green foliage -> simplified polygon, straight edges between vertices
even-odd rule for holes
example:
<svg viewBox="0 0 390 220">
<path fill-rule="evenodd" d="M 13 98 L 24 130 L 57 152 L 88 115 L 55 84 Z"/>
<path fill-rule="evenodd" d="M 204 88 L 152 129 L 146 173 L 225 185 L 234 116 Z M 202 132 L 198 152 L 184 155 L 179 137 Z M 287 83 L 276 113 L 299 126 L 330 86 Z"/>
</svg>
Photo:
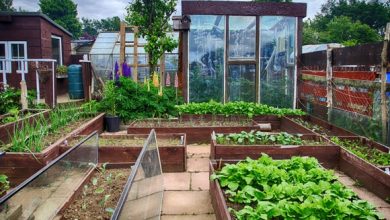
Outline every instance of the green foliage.
<svg viewBox="0 0 390 220">
<path fill-rule="evenodd" d="M 177 110 L 178 110 L 180 115 L 183 114 L 211 114 L 215 115 L 219 114 L 227 116 L 234 115 L 245 115 L 251 118 L 258 115 L 276 115 L 280 116 L 287 115 L 306 115 L 302 110 L 298 109 L 277 108 L 261 104 L 249 102 L 231 102 L 224 104 L 218 102 L 210 101 L 211 102 L 199 103 L 192 103 L 181 105 L 176 106 Z"/>
<path fill-rule="evenodd" d="M 68 73 L 68 69 L 67 66 L 63 65 L 61 65 L 57 67 L 56 70 L 57 74 L 62 75 L 66 75 Z"/>
<path fill-rule="evenodd" d="M 78 12 L 77 11 L 77 5 L 71 0 L 62 0 L 60 1 L 56 0 L 40 0 L 39 2 L 40 10 L 46 15 L 53 20 L 58 24 L 63 27 L 67 30 L 72 33 L 74 39 L 78 39 L 81 34 L 81 24 L 77 17 Z"/>
<path fill-rule="evenodd" d="M 386 152 L 381 151 L 375 148 L 363 145 L 360 141 L 341 139 L 337 137 L 332 137 L 331 140 L 335 143 L 347 149 L 353 153 L 357 156 L 375 165 L 380 166 L 390 166 L 390 154 Z"/>
<path fill-rule="evenodd" d="M 158 88 L 154 87 L 150 81 L 150 91 L 148 91 L 147 85 L 137 84 L 131 78 L 121 77 L 118 82 L 110 81 L 106 83 L 106 89 L 108 88 L 110 93 L 105 93 L 104 97 L 99 103 L 99 110 L 107 112 L 108 111 L 112 112 L 115 107 L 115 114 L 119 116 L 122 120 L 127 121 L 135 119 L 138 119 L 154 117 L 168 117 L 171 115 L 177 115 L 177 111 L 175 107 L 176 101 L 176 97 L 175 90 L 171 88 L 164 88 L 162 96 L 158 96 Z"/>
<path fill-rule="evenodd" d="M 119 31 L 120 29 L 120 19 L 117 15 L 113 17 L 99 20 L 95 19 L 82 18 L 82 31 L 84 35 L 89 35 L 89 37 L 93 38 L 97 36 L 100 32 L 111 31 Z"/>
<path fill-rule="evenodd" d="M 34 125 L 30 123 L 23 123 L 20 127 L 16 127 L 17 130 L 11 138 L 11 143 L 5 144 L 1 147 L 3 151 L 4 150 L 11 152 L 40 152 L 44 149 L 45 145 L 44 138 L 55 133 L 60 132 L 64 132 L 61 130 L 71 123 L 90 116 L 92 114 L 86 110 L 88 109 L 78 108 L 72 105 L 68 105 L 70 106 L 65 106 L 54 109 L 49 113 L 49 118 L 45 119 L 43 115 L 37 118 Z"/>
<path fill-rule="evenodd" d="M 171 28 L 168 22 L 169 22 L 171 16 L 175 10 L 176 4 L 176 0 L 133 0 L 127 8 L 128 15 L 126 17 L 126 21 L 130 24 L 139 27 L 139 35 L 148 41 L 144 47 L 149 56 L 149 63 L 151 72 L 155 71 L 155 68 L 158 63 L 159 58 L 166 52 L 172 52 L 177 46 L 177 42 L 170 36 L 166 33 L 171 32 Z"/>
<path fill-rule="evenodd" d="M 6 175 L 2 174 L 0 174 L 0 196 L 7 191 L 10 187 L 9 180 L 8 182 L 8 177 Z"/>
<path fill-rule="evenodd" d="M 9 112 L 10 110 L 15 109 L 21 109 L 20 96 L 21 98 L 21 91 L 11 87 L 10 87 L 6 90 L 0 91 L 0 114 L 4 114 Z M 27 94 L 27 98 L 28 104 L 30 108 L 34 108 L 37 107 L 33 102 L 36 97 L 36 92 L 31 90 L 29 90 Z"/>
<path fill-rule="evenodd" d="M 321 13 L 316 15 L 315 19 L 306 21 L 304 25 L 303 40 L 303 44 L 336 43 L 341 43 L 347 46 L 352 46 L 357 44 L 374 42 L 382 40 L 382 36 L 387 22 L 390 22 L 390 2 L 382 2 L 378 0 L 369 1 L 367 0 L 328 0 L 327 3 L 323 4 Z"/>
<path fill-rule="evenodd" d="M 247 159 L 236 164 L 228 164 L 211 176 L 211 179 L 218 179 L 221 186 L 224 190 L 230 202 L 238 204 L 229 209 L 237 220 L 245 219 L 383 219 L 371 204 L 358 198 L 355 193 L 338 182 L 336 177 L 332 171 L 328 171 L 321 168 L 316 158 L 293 157 L 289 160 L 273 160 L 267 155 L 263 154 L 258 160 Z M 240 207 L 238 211 L 236 207 Z"/>
<path fill-rule="evenodd" d="M 13 3 L 13 0 L 0 0 L 0 11 L 15 11 L 15 8 L 12 7 Z"/>
<path fill-rule="evenodd" d="M 299 145 L 303 144 L 303 140 L 300 137 L 300 135 L 293 135 L 283 132 L 276 134 L 271 134 L 253 130 L 249 132 L 242 131 L 241 133 L 221 134 L 216 134 L 216 140 L 218 144 L 224 144 L 247 145 L 273 145 L 277 144 L 284 145 Z"/>
</svg>

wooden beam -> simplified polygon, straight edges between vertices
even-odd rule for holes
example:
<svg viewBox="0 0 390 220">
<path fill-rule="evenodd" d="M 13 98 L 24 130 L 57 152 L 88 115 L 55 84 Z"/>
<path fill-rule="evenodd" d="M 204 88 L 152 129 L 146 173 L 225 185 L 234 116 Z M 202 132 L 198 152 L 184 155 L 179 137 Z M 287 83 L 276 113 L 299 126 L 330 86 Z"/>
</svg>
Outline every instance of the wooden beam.
<svg viewBox="0 0 390 220">
<path fill-rule="evenodd" d="M 121 22 L 120 27 L 120 51 L 119 68 L 119 75 L 121 76 L 123 74 L 122 65 L 123 64 L 125 60 L 125 55 L 126 39 L 126 24 L 125 22 Z"/>
<path fill-rule="evenodd" d="M 387 143 L 387 139 L 388 129 L 387 125 L 388 117 L 387 112 L 388 114 L 387 107 L 386 86 L 388 59 L 388 46 L 390 38 L 390 23 L 387 23 L 384 40 L 383 47 L 381 55 L 381 59 L 382 63 L 381 68 L 381 107 L 382 127 L 382 139 L 383 143 Z"/>
<path fill-rule="evenodd" d="M 328 113 L 327 111 L 328 120 L 330 123 L 333 104 L 333 89 L 332 80 L 333 76 L 332 61 L 332 47 L 331 49 L 328 45 L 327 52 L 327 60 L 326 73 L 327 91 L 327 105 Z"/>
<path fill-rule="evenodd" d="M 137 26 L 135 26 L 133 27 L 134 37 L 134 42 L 133 49 L 134 47 L 133 56 L 133 66 L 134 64 L 133 73 L 133 80 L 136 82 L 138 82 L 138 36 L 139 30 Z"/>
</svg>

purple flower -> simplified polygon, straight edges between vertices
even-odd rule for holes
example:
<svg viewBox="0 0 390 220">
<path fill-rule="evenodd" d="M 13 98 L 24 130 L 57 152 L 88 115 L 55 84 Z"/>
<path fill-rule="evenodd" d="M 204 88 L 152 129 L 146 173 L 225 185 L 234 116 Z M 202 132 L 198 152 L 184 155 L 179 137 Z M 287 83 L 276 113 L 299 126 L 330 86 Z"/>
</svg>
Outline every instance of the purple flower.
<svg viewBox="0 0 390 220">
<path fill-rule="evenodd" d="M 117 61 L 115 62 L 115 66 L 114 70 L 115 74 L 118 74 L 119 70 L 119 66 Z"/>
<path fill-rule="evenodd" d="M 131 77 L 131 70 L 129 66 L 128 67 L 127 63 L 124 62 L 122 65 L 122 72 L 124 77 L 129 77 L 127 78 Z"/>
</svg>

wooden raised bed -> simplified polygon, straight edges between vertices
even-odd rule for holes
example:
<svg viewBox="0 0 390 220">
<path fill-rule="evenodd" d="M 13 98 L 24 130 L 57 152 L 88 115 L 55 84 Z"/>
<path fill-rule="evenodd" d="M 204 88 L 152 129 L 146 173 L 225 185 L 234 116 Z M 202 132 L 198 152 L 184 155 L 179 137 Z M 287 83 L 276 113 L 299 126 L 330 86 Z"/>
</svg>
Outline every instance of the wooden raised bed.
<svg viewBox="0 0 390 220">
<path fill-rule="evenodd" d="M 186 134 L 182 134 L 157 134 L 157 143 L 159 151 L 163 172 L 186 172 L 186 151 L 187 147 L 186 140 Z M 125 135 L 116 134 L 110 135 L 103 135 L 105 134 L 99 136 L 99 139 L 136 139 L 134 138 L 141 139 L 140 143 L 128 145 L 125 146 L 120 144 L 116 145 L 114 142 L 103 145 L 103 146 L 99 143 L 98 153 L 99 151 L 99 163 L 135 163 L 142 149 L 144 141 L 146 140 L 148 136 L 147 134 Z M 163 142 L 171 139 L 176 139 L 178 140 L 177 144 L 171 143 L 159 144 L 159 140 Z M 65 152 L 70 146 L 67 147 L 62 144 L 60 152 Z M 70 139 L 68 139 L 69 144 Z"/>
<path fill-rule="evenodd" d="M 26 117 L 20 119 L 14 122 L 12 122 L 4 124 L 0 124 L 0 142 L 3 143 L 8 143 L 13 135 L 14 135 L 15 130 L 17 130 L 23 127 L 23 123 L 28 123 L 34 125 L 36 120 L 42 115 L 45 118 L 47 118 L 51 110 L 23 110 L 23 113 L 31 112 L 32 114 Z M 4 118 L 8 115 L 2 115 L 1 117 L 0 115 L 0 119 Z"/>
<path fill-rule="evenodd" d="M 332 164 L 332 167 L 339 167 L 338 171 L 339 170 L 345 173 L 352 178 L 362 183 L 363 183 L 363 187 L 369 190 L 374 193 L 379 197 L 385 200 L 390 197 L 390 175 L 385 174 L 384 172 L 376 173 L 376 167 L 372 167 L 368 164 L 363 161 L 359 158 L 347 151 L 339 147 L 340 151 L 339 162 L 335 164 Z M 211 200 L 216 217 L 217 220 L 229 220 L 233 219 L 228 209 L 224 194 L 218 180 L 210 181 L 210 190 Z M 236 163 L 240 160 L 212 160 L 209 164 L 209 173 L 210 175 L 214 173 L 216 169 L 220 169 L 224 164 L 228 163 L 231 164 Z M 370 172 L 374 175 L 366 175 Z M 297 156 L 296 154 L 291 156 Z M 331 160 L 330 163 L 334 163 Z"/>
<path fill-rule="evenodd" d="M 259 123 L 271 124 L 271 128 L 273 132 L 280 131 L 280 130 L 295 134 L 299 133 L 303 133 L 314 134 L 311 131 L 301 126 L 287 118 L 281 118 L 283 125 L 267 121 L 257 122 L 252 121 L 248 121 L 247 125 L 243 125 L 215 126 L 175 126 L 175 124 L 180 123 L 180 120 L 166 120 L 162 122 L 168 122 L 173 124 L 165 127 L 156 125 L 157 126 L 144 127 L 136 125 L 139 123 L 150 122 L 154 120 L 134 121 L 127 129 L 127 134 L 144 134 L 148 133 L 154 128 L 157 134 L 176 133 L 185 133 L 187 136 L 187 144 L 200 143 L 210 143 L 210 134 L 214 131 L 218 133 L 235 133 L 239 132 L 244 131 L 248 132 L 252 130 L 260 130 Z"/>
<path fill-rule="evenodd" d="M 217 160 L 223 159 L 224 160 L 242 160 L 248 157 L 255 159 L 259 158 L 263 152 L 264 153 L 267 154 L 275 159 L 288 159 L 294 156 L 310 156 L 315 157 L 322 163 L 324 167 L 329 168 L 335 168 L 334 165 L 338 163 L 338 160 L 340 152 L 339 147 L 328 140 L 320 136 L 316 135 L 303 135 L 301 139 L 307 140 L 311 140 L 320 141 L 324 143 L 320 145 L 291 145 L 287 146 L 279 145 L 234 145 L 218 144 L 214 138 L 212 138 L 211 143 L 211 147 L 210 158 Z"/>
<path fill-rule="evenodd" d="M 356 155 L 347 149 L 340 147 L 340 151 L 339 168 L 341 170 L 352 178 L 359 180 L 362 185 L 374 193 L 381 198 L 388 201 L 390 198 L 390 175 L 385 172 L 385 167 L 380 167 L 366 161 Z M 368 139 L 364 137 L 338 137 L 339 139 L 343 139 L 359 141 L 364 145 L 370 148 L 375 148 L 386 153 L 390 153 L 389 148 L 384 145 Z"/>
<path fill-rule="evenodd" d="M 93 118 L 77 129 L 69 133 L 52 144 L 39 153 L 30 153 L 8 152 L 0 158 L 0 173 L 7 175 L 12 186 L 17 185 L 32 175 L 51 161 L 60 155 L 60 144 L 70 137 L 77 135 L 88 134 L 96 130 L 102 133 L 103 129 L 103 121 L 104 113 L 102 113 Z"/>
<path fill-rule="evenodd" d="M 293 118 L 299 118 L 312 124 L 322 127 L 324 135 L 329 136 L 359 136 L 351 132 L 337 126 L 333 125 L 330 123 L 317 117 L 309 115 L 304 115 L 306 116 L 291 116 L 290 119 Z M 313 131 L 311 132 L 319 133 L 321 132 L 318 132 Z M 307 128 L 307 129 L 311 130 L 308 128 Z"/>
<path fill-rule="evenodd" d="M 187 121 L 194 120 L 203 120 L 208 121 L 217 120 L 222 121 L 226 120 L 229 121 L 252 120 L 256 123 L 270 123 L 273 131 L 279 131 L 285 131 L 283 132 L 298 134 L 296 133 L 305 134 L 312 134 L 313 132 L 305 127 L 293 121 L 288 117 L 273 115 L 265 115 L 255 116 L 251 120 L 246 115 L 234 115 L 230 116 L 218 115 L 205 114 L 201 115 L 195 115 L 185 114 L 180 116 L 181 120 Z M 295 117 L 300 117 L 299 115 Z M 295 116 L 290 116 L 293 117 Z"/>
</svg>

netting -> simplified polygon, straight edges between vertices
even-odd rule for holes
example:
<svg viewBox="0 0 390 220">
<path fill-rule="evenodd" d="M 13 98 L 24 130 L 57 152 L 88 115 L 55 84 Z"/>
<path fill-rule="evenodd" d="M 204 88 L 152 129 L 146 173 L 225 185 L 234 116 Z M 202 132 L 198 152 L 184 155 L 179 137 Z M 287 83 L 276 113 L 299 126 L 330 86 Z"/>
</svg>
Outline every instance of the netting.
<svg viewBox="0 0 390 220">
<path fill-rule="evenodd" d="M 147 139 L 135 165 L 132 168 L 132 172 L 121 196 L 117 207 L 111 219 L 160 219 L 164 187 L 163 186 L 163 178 L 159 153 L 156 140 L 156 135 L 154 130 L 152 130 Z"/>
<path fill-rule="evenodd" d="M 67 202 L 69 198 L 83 181 L 86 175 L 97 166 L 98 160 L 98 134 L 94 132 L 68 151 L 39 171 L 10 192 L 0 200 L 0 219 L 53 219 L 56 215 L 61 207 Z"/>
<path fill-rule="evenodd" d="M 327 89 L 326 71 L 317 67 L 304 67 L 302 71 L 301 77 L 298 81 L 299 87 L 299 106 L 303 108 L 310 114 L 328 121 L 338 126 L 346 129 L 354 133 L 372 138 L 378 141 L 382 141 L 381 109 L 380 82 L 380 68 L 375 66 L 367 67 L 359 67 L 337 66 L 333 68 L 333 77 L 331 81 L 331 89 Z M 328 95 L 328 91 L 331 92 L 332 102 L 329 104 Z"/>
</svg>

